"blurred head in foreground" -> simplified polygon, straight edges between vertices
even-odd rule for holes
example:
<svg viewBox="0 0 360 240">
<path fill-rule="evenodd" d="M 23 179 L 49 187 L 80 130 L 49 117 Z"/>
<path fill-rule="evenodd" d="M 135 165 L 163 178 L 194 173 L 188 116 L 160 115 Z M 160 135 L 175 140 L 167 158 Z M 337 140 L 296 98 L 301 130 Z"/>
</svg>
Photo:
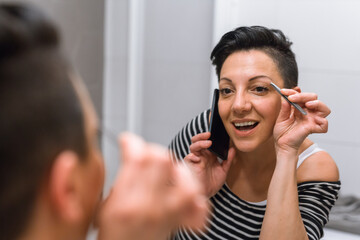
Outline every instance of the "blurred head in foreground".
<svg viewBox="0 0 360 240">
<path fill-rule="evenodd" d="M 92 105 L 85 89 L 77 78 L 61 53 L 59 45 L 59 36 L 56 28 L 49 19 L 36 9 L 28 5 L 0 4 L 0 165 L 0 231 L 2 239 L 17 239 L 37 229 L 63 234 L 65 228 L 68 235 L 58 236 L 63 239 L 78 239 L 84 237 L 100 198 L 104 176 L 103 163 L 97 146 L 97 119 Z"/>
</svg>

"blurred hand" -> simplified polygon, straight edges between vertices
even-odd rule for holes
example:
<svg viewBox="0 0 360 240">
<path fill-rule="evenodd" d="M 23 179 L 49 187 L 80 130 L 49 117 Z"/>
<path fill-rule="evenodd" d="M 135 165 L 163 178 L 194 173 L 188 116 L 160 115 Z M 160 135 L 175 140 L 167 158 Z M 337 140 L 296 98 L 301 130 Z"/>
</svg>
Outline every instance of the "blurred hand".
<svg viewBox="0 0 360 240">
<path fill-rule="evenodd" d="M 274 136 L 276 145 L 279 150 L 291 151 L 296 150 L 296 152 L 304 140 L 310 133 L 326 133 L 328 129 L 328 122 L 326 118 L 331 112 L 329 108 L 322 102 L 317 99 L 317 95 L 314 93 L 300 93 L 292 89 L 282 89 L 282 93 L 289 96 L 289 100 L 299 104 L 307 112 L 307 116 L 302 114 L 282 98 L 282 107 L 274 128 Z"/>
<path fill-rule="evenodd" d="M 225 182 L 227 174 L 229 170 L 235 155 L 235 149 L 231 146 L 228 153 L 228 159 L 220 163 L 218 160 L 216 155 L 208 150 L 212 143 L 212 141 L 207 139 L 211 138 L 210 137 L 210 132 L 204 132 L 206 133 L 201 133 L 192 137 L 192 143 L 190 146 L 190 153 L 184 159 L 187 165 L 198 178 L 201 183 L 203 184 L 207 197 L 211 197 L 217 193 L 221 188 Z"/>
<path fill-rule="evenodd" d="M 122 151 L 122 155 L 123 165 L 118 175 L 112 190 L 108 198 L 102 205 L 99 216 L 99 240 L 115 240 L 126 239 L 137 240 L 141 239 L 152 240 L 164 239 L 181 224 L 190 227 L 199 227 L 203 226 L 207 212 L 207 199 L 203 194 L 203 189 L 196 179 L 192 176 L 191 172 L 183 166 L 173 164 L 170 159 L 169 155 L 165 149 L 159 146 L 152 144 L 147 144 L 137 136 L 127 133 L 121 136 L 120 143 Z"/>
</svg>

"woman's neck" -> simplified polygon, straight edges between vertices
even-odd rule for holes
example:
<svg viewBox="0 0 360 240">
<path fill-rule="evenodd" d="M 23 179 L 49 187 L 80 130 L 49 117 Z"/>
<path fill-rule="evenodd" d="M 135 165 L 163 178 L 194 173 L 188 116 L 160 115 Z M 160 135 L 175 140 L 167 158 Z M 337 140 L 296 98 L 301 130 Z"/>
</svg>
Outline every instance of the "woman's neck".
<svg viewBox="0 0 360 240">
<path fill-rule="evenodd" d="M 244 200 L 254 202 L 258 202 L 266 199 L 268 186 L 269 186 L 276 162 L 276 156 L 273 138 L 268 141 L 251 152 L 243 152 L 237 151 L 236 155 L 227 177 L 226 182 L 232 191 L 237 195 Z"/>
<path fill-rule="evenodd" d="M 253 151 L 249 152 L 243 152 L 237 151 L 236 154 L 233 165 L 236 165 L 242 169 L 243 169 L 250 172 L 257 172 L 262 171 L 275 166 L 276 160 L 276 154 L 273 139 L 269 139 L 268 141 L 258 147 Z"/>
</svg>

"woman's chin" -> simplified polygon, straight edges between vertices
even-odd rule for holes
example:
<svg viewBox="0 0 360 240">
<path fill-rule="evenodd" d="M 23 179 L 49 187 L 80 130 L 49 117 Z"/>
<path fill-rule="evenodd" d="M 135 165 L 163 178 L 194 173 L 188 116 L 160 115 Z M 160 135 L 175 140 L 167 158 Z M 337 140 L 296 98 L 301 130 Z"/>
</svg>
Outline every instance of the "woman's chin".
<svg viewBox="0 0 360 240">
<path fill-rule="evenodd" d="M 271 136 L 267 138 L 255 139 L 235 139 L 235 141 L 232 140 L 232 142 L 238 152 L 249 153 L 259 151 L 257 150 L 267 151 L 274 148 L 274 142 L 272 136 Z"/>
<path fill-rule="evenodd" d="M 237 151 L 242 152 L 252 152 L 256 149 L 258 145 L 254 143 L 251 143 L 239 141 L 240 142 L 235 142 L 234 144 L 236 148 Z"/>
</svg>

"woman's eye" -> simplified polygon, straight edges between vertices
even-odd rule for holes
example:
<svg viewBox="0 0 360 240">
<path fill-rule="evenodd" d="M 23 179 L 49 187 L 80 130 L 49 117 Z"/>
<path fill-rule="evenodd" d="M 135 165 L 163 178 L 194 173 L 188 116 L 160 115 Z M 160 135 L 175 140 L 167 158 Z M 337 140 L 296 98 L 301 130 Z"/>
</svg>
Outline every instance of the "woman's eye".
<svg viewBox="0 0 360 240">
<path fill-rule="evenodd" d="M 259 87 L 255 87 L 254 90 L 255 92 L 260 93 L 264 93 L 268 91 L 268 88 L 267 87 L 257 86 Z"/>
<path fill-rule="evenodd" d="M 231 93 L 231 89 L 227 88 L 224 88 L 219 90 L 220 92 L 220 94 L 225 95 L 227 95 Z"/>
</svg>

